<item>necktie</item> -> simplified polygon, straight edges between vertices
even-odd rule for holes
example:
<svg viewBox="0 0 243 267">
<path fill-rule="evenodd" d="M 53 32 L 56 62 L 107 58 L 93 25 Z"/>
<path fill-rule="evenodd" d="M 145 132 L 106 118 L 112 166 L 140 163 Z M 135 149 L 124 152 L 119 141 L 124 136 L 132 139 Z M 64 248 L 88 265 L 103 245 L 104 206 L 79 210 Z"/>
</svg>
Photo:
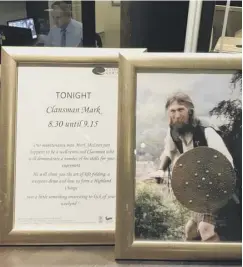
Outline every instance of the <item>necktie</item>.
<svg viewBox="0 0 243 267">
<path fill-rule="evenodd" d="M 66 46 L 66 29 L 62 29 L 61 32 L 61 46 L 64 47 Z"/>
</svg>

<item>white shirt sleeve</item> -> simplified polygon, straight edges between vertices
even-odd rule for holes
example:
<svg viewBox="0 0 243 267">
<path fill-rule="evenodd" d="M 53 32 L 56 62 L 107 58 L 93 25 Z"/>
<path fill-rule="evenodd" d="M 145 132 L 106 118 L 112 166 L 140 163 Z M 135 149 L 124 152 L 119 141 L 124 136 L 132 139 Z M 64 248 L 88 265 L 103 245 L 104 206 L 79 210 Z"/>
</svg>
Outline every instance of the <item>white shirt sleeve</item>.
<svg viewBox="0 0 243 267">
<path fill-rule="evenodd" d="M 220 152 L 227 158 L 234 168 L 233 159 L 226 146 L 223 140 L 219 134 L 212 128 L 210 127 L 207 128 L 205 128 L 205 137 L 207 141 L 208 145 L 208 147 L 212 148 L 219 151 Z"/>
<path fill-rule="evenodd" d="M 164 163 L 166 157 L 169 157 L 172 161 L 171 145 L 171 139 L 170 130 L 168 130 L 166 136 L 164 140 L 164 149 L 160 157 L 160 164 L 159 169 L 161 169 Z"/>
<path fill-rule="evenodd" d="M 52 41 L 51 43 L 52 35 L 52 31 L 51 28 L 46 38 L 45 39 L 44 45 L 48 47 L 51 46 L 52 46 Z"/>
</svg>

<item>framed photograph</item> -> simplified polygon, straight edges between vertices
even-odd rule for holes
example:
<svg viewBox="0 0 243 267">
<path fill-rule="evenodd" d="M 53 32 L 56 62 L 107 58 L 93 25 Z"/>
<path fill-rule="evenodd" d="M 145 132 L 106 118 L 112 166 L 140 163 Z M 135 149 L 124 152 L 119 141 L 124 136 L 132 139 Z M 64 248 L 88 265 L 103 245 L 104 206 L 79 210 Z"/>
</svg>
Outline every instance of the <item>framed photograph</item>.
<svg viewBox="0 0 243 267">
<path fill-rule="evenodd" d="M 241 55 L 229 54 L 157 53 L 146 53 L 139 55 L 120 55 L 119 80 L 118 146 L 116 230 L 115 259 L 163 260 L 231 260 L 241 259 L 242 241 L 241 173 L 242 169 L 242 74 Z"/>
<path fill-rule="evenodd" d="M 0 208 L 1 225 L 0 244 L 114 244 L 116 184 L 117 136 L 118 75 L 118 67 L 119 51 L 135 53 L 142 53 L 146 49 L 118 49 L 78 48 L 2 47 L 1 90 L 1 157 Z"/>
</svg>

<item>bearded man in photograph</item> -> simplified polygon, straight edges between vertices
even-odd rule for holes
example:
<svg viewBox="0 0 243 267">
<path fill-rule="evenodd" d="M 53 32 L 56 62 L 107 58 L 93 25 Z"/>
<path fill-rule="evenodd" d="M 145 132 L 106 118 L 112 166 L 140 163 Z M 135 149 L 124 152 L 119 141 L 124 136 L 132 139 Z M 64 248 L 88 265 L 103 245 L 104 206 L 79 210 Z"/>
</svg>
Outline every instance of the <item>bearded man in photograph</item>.
<svg viewBox="0 0 243 267">
<path fill-rule="evenodd" d="M 203 146 L 207 146 L 221 152 L 226 157 L 234 168 L 233 159 L 222 138 L 214 128 L 203 124 L 195 115 L 194 105 L 190 97 L 183 93 L 179 92 L 169 97 L 166 103 L 165 108 L 168 114 L 169 122 L 169 128 L 165 138 L 164 149 L 160 157 L 161 163 L 159 167 L 159 170 L 154 173 L 150 174 L 150 177 L 158 178 L 159 177 L 163 177 L 165 172 L 168 168 L 173 169 L 173 167 L 178 158 L 184 153 L 196 147 Z M 198 240 L 216 242 L 220 241 L 220 237 L 215 228 L 217 215 L 215 214 L 205 214 L 192 212 L 192 216 L 185 226 L 185 238 L 187 241 L 192 240 Z"/>
</svg>

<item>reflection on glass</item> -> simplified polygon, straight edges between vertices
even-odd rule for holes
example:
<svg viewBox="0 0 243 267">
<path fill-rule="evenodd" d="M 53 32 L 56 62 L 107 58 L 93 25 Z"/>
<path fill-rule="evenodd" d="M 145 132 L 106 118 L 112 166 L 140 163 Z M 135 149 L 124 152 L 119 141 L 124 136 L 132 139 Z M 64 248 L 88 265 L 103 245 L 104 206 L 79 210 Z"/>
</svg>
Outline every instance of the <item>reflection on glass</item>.
<svg viewBox="0 0 243 267">
<path fill-rule="evenodd" d="M 241 191 L 241 156 L 242 150 L 240 133 L 242 124 L 241 81 L 241 73 L 224 72 L 202 73 L 176 72 L 152 73 L 137 73 L 136 128 L 136 189 L 135 218 L 135 238 L 141 240 L 182 241 L 201 241 L 206 242 L 241 241 L 241 206 L 239 202 L 239 195 Z M 194 148 L 203 149 L 203 154 L 196 154 Z M 230 172 L 223 172 L 228 168 Z M 235 187 L 235 176 L 237 182 Z"/>
<path fill-rule="evenodd" d="M 241 48 L 238 46 L 242 45 L 241 36 L 242 38 L 242 7 L 230 6 L 229 8 L 228 19 L 227 21 L 225 37 L 223 39 L 223 45 L 221 53 L 222 52 L 241 52 Z M 213 22 L 212 35 L 211 50 L 214 51 L 219 52 L 220 50 L 220 45 L 222 38 L 222 34 L 224 19 L 226 8 L 226 6 L 215 5 L 215 9 Z"/>
<path fill-rule="evenodd" d="M 82 9 L 84 6 L 81 1 L 47 1 L 4 1 L 0 2 L 0 45 L 7 46 L 36 46 L 69 47 L 84 47 L 84 41 L 83 43 L 84 36 L 83 32 Z M 116 3 L 114 6 L 114 1 L 95 1 L 94 15 L 92 9 L 86 11 L 90 13 L 90 20 L 86 21 L 85 27 L 89 28 L 89 24 L 95 21 L 96 41 L 96 47 L 115 48 L 120 48 L 120 14 L 121 6 Z"/>
<path fill-rule="evenodd" d="M 81 1 L 20 1 L 2 1 L 0 4 L 0 46 L 44 46 L 67 47 L 83 47 L 83 27 L 81 15 Z"/>
<path fill-rule="evenodd" d="M 54 24 L 51 28 L 45 40 L 45 46 L 49 46 L 70 47 L 83 47 L 83 27 L 82 22 L 76 20 L 72 18 L 72 5 L 67 3 L 58 1 L 51 4 L 50 14 L 52 18 Z"/>
</svg>

